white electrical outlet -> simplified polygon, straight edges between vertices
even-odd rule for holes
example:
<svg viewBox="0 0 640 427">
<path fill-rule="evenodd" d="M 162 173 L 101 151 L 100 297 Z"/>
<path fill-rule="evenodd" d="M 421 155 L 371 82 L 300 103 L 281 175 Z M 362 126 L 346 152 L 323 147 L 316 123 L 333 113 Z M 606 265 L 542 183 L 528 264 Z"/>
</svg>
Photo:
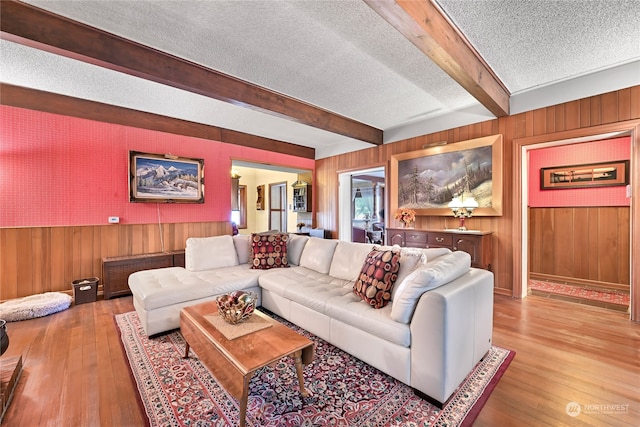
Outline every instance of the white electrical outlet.
<svg viewBox="0 0 640 427">
<path fill-rule="evenodd" d="M 627 185 L 626 188 L 626 196 L 627 198 L 631 198 L 631 185 Z"/>
<path fill-rule="evenodd" d="M 108 222 L 112 224 L 116 224 L 119 223 L 120 220 L 119 217 L 115 216 L 111 216 L 109 217 L 108 218 Z"/>
</svg>

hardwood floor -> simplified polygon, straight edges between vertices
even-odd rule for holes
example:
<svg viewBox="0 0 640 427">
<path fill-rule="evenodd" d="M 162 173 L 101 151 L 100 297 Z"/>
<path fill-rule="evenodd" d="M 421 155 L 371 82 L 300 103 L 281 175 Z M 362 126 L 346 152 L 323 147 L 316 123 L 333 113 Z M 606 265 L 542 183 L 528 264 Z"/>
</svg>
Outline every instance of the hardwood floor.
<svg viewBox="0 0 640 427">
<path fill-rule="evenodd" d="M 600 308 L 531 296 L 521 301 L 496 295 L 494 322 L 494 344 L 515 350 L 517 354 L 477 419 L 475 426 L 638 426 L 640 422 L 640 324 L 630 322 L 625 314 Z M 0 360 L 22 354 L 24 369 L 12 402 L 5 415 L 3 426 L 143 426 L 145 418 L 137 402 L 137 396 L 121 346 L 113 315 L 133 310 L 131 296 L 84 304 L 47 317 L 8 324 L 10 347 Z M 581 413 L 575 417 L 567 416 L 566 407 L 571 401 L 580 404 Z"/>
</svg>

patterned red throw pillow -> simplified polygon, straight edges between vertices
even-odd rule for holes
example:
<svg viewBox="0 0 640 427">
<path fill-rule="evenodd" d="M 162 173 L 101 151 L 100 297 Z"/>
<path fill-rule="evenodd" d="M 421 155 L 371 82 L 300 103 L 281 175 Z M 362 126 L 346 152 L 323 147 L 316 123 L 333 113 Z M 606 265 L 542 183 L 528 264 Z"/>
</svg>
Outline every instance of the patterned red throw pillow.
<svg viewBox="0 0 640 427">
<path fill-rule="evenodd" d="M 287 247 L 288 235 L 283 233 L 273 234 L 252 234 L 251 238 L 252 254 L 252 269 L 265 269 L 289 267 L 287 255 Z"/>
<path fill-rule="evenodd" d="M 385 250 L 385 251 L 374 248 L 367 256 L 362 268 L 360 274 L 353 287 L 353 292 L 370 305 L 377 309 L 381 308 L 388 304 L 391 298 L 391 291 L 394 283 L 395 283 L 400 265 L 400 249 Z"/>
</svg>

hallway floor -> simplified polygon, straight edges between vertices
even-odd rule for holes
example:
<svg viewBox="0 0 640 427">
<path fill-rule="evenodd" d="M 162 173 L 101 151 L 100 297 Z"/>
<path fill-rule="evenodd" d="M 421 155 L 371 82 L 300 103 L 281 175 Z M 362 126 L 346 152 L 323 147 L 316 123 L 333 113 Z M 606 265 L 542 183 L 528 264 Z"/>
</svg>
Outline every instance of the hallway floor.
<svg viewBox="0 0 640 427">
<path fill-rule="evenodd" d="M 583 304 L 601 307 L 618 311 L 627 312 L 630 302 L 630 297 L 629 293 L 608 289 L 592 287 L 530 279 L 529 284 L 529 294 Z"/>
</svg>

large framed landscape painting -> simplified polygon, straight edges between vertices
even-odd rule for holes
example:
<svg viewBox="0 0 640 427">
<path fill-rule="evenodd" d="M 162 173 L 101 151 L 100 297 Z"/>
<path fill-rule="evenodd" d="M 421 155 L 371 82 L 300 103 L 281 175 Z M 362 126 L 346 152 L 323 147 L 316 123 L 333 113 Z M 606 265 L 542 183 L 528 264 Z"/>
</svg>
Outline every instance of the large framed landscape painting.
<svg viewBox="0 0 640 427">
<path fill-rule="evenodd" d="M 502 135 L 491 136 L 394 155 L 391 157 L 390 172 L 390 208 L 392 212 L 401 207 L 414 209 L 417 215 L 428 216 L 450 216 L 452 211 L 447 206 L 453 197 L 466 197 L 473 196 L 480 206 L 472 212 L 474 216 L 502 216 Z"/>
<path fill-rule="evenodd" d="M 129 182 L 130 202 L 178 203 L 204 203 L 204 159 L 185 158 L 171 155 L 154 154 L 130 151 L 129 156 L 130 163 Z"/>
</svg>

